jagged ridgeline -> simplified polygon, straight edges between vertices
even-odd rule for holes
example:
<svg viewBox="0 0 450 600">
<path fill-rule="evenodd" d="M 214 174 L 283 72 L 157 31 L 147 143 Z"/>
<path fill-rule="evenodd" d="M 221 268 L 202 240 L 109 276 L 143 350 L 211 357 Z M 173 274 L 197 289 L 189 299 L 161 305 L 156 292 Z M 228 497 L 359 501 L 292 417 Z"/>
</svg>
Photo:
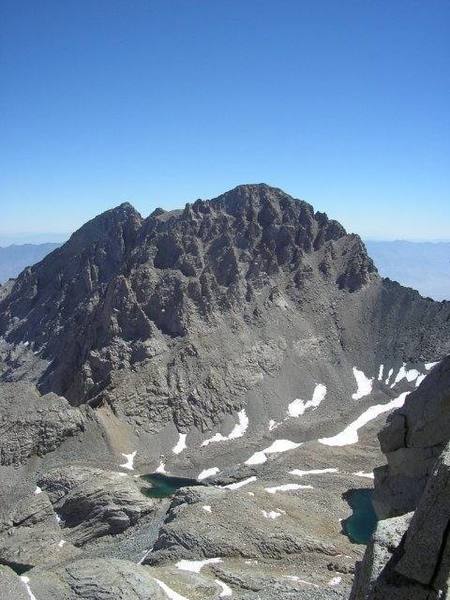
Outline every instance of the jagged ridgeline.
<svg viewBox="0 0 450 600">
<path fill-rule="evenodd" d="M 224 413 L 240 409 L 250 389 L 265 386 L 264 374 L 282 378 L 281 389 L 297 386 L 320 367 L 332 379 L 341 379 L 336 396 L 351 383 L 348 373 L 342 373 L 344 363 L 359 364 L 373 374 L 380 364 L 434 358 L 448 351 L 450 304 L 423 299 L 416 292 L 380 278 L 358 235 L 347 234 L 340 224 L 280 190 L 264 185 L 243 185 L 212 200 L 194 202 L 183 209 L 169 212 L 158 209 L 144 220 L 130 204 L 123 204 L 94 218 L 71 236 L 70 240 L 38 264 L 23 271 L 0 305 L 0 335 L 4 336 L 2 380 L 32 380 L 42 393 L 54 392 L 64 396 L 74 405 L 89 403 L 94 407 L 107 403 L 120 416 L 155 432 L 172 419 L 182 431 L 193 425 L 204 431 Z"/>
</svg>

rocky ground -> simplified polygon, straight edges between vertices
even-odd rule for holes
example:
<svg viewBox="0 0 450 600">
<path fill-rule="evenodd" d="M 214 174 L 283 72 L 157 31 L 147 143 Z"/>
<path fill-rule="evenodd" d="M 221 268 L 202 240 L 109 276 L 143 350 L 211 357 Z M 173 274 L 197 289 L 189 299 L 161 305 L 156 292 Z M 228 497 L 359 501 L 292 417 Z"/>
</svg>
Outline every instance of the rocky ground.
<svg viewBox="0 0 450 600">
<path fill-rule="evenodd" d="M 106 446 L 93 446 L 99 439 L 86 414 L 83 431 L 67 439 L 56 452 L 51 452 L 23 466 L 2 466 L 4 479 L 14 480 L 13 490 L 1 490 L 4 496 L 0 544 L 1 562 L 14 570 L 2 570 L 4 585 L 23 592 L 27 584 L 37 600 L 45 598 L 102 598 L 108 588 L 119 598 L 218 598 L 230 593 L 237 598 L 348 598 L 356 562 L 362 558 L 364 547 L 350 542 L 343 531 L 341 522 L 352 513 L 343 495 L 349 490 L 373 486 L 372 470 L 385 462 L 375 436 L 386 418 L 385 412 L 359 429 L 357 442 L 339 446 L 313 440 L 301 442 L 297 422 L 302 418 L 289 416 L 287 404 L 286 420 L 278 425 L 270 423 L 257 439 L 251 432 L 250 420 L 242 425 L 239 437 L 227 439 L 236 426 L 231 424 L 222 428 L 222 439 L 192 448 L 189 434 L 179 447 L 149 464 L 136 455 L 116 455 Z M 170 498 L 156 499 L 142 494 L 149 485 L 139 477 L 158 467 L 168 473 L 201 478 L 202 486 L 182 488 Z M 368 400 L 355 400 L 353 421 L 363 413 Z M 395 397 L 411 383 L 399 382 Z M 67 456 L 75 456 L 77 445 L 82 447 L 76 460 L 67 461 Z M 334 425 L 329 432 L 335 434 L 346 427 Z M 236 415 L 236 423 L 243 422 L 242 415 Z"/>
</svg>

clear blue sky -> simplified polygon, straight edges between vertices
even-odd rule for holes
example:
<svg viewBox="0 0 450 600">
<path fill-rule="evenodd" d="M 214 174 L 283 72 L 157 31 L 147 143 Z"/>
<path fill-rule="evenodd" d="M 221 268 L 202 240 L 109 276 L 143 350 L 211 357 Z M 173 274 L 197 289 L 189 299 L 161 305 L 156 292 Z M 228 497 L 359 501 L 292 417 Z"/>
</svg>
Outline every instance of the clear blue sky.
<svg viewBox="0 0 450 600">
<path fill-rule="evenodd" d="M 282 188 L 341 221 L 348 229 L 373 238 L 450 238 L 450 1 L 348 0 L 0 0 L 0 242 L 56 236 L 72 230 L 97 213 L 127 200 L 146 215 L 156 207 L 173 208 L 200 197 L 212 197 L 242 182 L 265 182 Z"/>
</svg>

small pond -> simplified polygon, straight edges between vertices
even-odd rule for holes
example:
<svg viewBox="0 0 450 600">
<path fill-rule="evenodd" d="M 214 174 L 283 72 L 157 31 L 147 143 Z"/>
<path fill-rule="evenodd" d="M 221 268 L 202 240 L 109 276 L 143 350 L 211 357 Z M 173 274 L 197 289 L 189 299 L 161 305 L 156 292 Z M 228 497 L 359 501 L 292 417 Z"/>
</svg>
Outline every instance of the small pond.
<svg viewBox="0 0 450 600">
<path fill-rule="evenodd" d="M 142 479 L 151 484 L 152 488 L 143 488 L 142 491 L 146 496 L 156 498 L 163 498 L 172 496 L 178 489 L 189 486 L 203 485 L 195 479 L 180 477 L 175 477 L 166 475 L 159 473 L 153 473 L 151 474 L 141 476 Z"/>
<path fill-rule="evenodd" d="M 353 543 L 366 545 L 370 540 L 372 534 L 376 527 L 377 521 L 377 517 L 373 507 L 372 501 L 373 489 L 361 488 L 363 489 L 352 489 L 345 493 L 343 497 L 348 503 L 352 509 L 353 513 L 350 517 L 342 521 L 342 527 L 345 534 L 350 540 Z"/>
</svg>

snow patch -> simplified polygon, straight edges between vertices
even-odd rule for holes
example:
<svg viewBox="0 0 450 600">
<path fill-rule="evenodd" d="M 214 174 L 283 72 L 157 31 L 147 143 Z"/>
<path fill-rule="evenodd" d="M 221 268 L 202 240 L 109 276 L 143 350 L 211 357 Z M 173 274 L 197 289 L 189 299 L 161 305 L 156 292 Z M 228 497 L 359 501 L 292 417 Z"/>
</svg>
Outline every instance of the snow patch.
<svg viewBox="0 0 450 600">
<path fill-rule="evenodd" d="M 174 447 L 172 448 L 172 452 L 176 454 L 180 454 L 187 447 L 186 444 L 186 440 L 187 434 L 185 434 L 179 433 L 179 437 L 178 441 Z"/>
<path fill-rule="evenodd" d="M 416 387 L 419 387 L 420 385 L 426 377 L 427 375 L 425 374 L 423 374 L 419 376 L 416 381 Z"/>
<path fill-rule="evenodd" d="M 313 394 L 312 399 L 305 402 L 300 399 L 296 399 L 289 404 L 288 408 L 288 412 L 291 417 L 297 418 L 305 413 L 305 411 L 309 408 L 317 409 L 320 404 L 326 395 L 327 389 L 324 384 L 316 384 Z"/>
<path fill-rule="evenodd" d="M 302 477 L 306 475 L 313 475 L 320 474 L 333 473 L 337 473 L 339 469 L 335 468 L 327 468 L 323 469 L 319 469 L 305 470 L 295 469 L 289 472 L 290 474 Z"/>
<path fill-rule="evenodd" d="M 403 363 L 398 372 L 393 383 L 389 386 L 392 388 L 397 384 L 403 379 L 406 378 L 409 383 L 415 380 L 420 376 L 420 372 L 416 369 L 412 369 L 406 370 L 406 363 Z"/>
<path fill-rule="evenodd" d="M 123 455 L 126 459 L 126 463 L 120 465 L 120 467 L 125 468 L 129 470 L 134 470 L 134 466 L 133 465 L 135 456 L 136 456 L 137 451 L 134 451 L 134 452 L 130 454 L 126 454 L 122 453 L 122 457 Z"/>
<path fill-rule="evenodd" d="M 321 587 L 320 586 L 314 583 L 302 579 L 297 576 L 286 576 L 286 578 L 292 581 L 317 588 Z"/>
<path fill-rule="evenodd" d="M 36 600 L 36 598 L 32 592 L 30 587 L 29 584 L 29 577 L 25 576 L 20 576 L 21 581 L 24 583 L 26 590 L 30 598 L 30 600 Z"/>
<path fill-rule="evenodd" d="M 42 493 L 42 489 L 38 486 L 37 485 L 34 491 L 34 495 L 38 495 L 38 494 Z"/>
<path fill-rule="evenodd" d="M 238 423 L 234 427 L 227 439 L 231 440 L 232 439 L 236 439 L 242 437 L 245 433 L 247 429 L 249 424 L 249 420 L 247 415 L 245 409 L 238 412 Z"/>
<path fill-rule="evenodd" d="M 263 451 L 260 451 L 255 453 L 248 459 L 245 462 L 246 465 L 257 465 L 265 463 L 267 461 L 267 457 Z"/>
<path fill-rule="evenodd" d="M 439 364 L 440 361 L 435 361 L 437 362 L 431 362 L 425 363 L 425 368 L 426 370 L 430 370 L 438 364 Z"/>
<path fill-rule="evenodd" d="M 373 472 L 369 472 L 360 471 L 352 473 L 355 476 L 372 479 L 374 479 L 374 474 Z"/>
<path fill-rule="evenodd" d="M 302 445 L 301 443 L 296 443 L 289 440 L 275 440 L 269 447 L 261 451 L 255 453 L 244 463 L 247 465 L 256 465 L 265 463 L 267 460 L 267 454 L 280 453 L 294 449 Z"/>
<path fill-rule="evenodd" d="M 211 467 L 213 468 L 206 469 L 200 472 L 200 473 L 196 479 L 200 481 L 216 474 L 220 471 L 218 467 Z"/>
<path fill-rule="evenodd" d="M 264 517 L 268 519 L 275 519 L 282 515 L 280 514 L 282 513 L 275 511 L 267 511 L 263 510 L 261 511 Z"/>
<path fill-rule="evenodd" d="M 162 460 L 159 465 L 155 471 L 155 473 L 166 474 L 167 474 L 167 471 L 165 469 L 165 464 Z"/>
<path fill-rule="evenodd" d="M 329 587 L 330 586 L 336 586 L 340 584 L 342 580 L 342 577 L 338 576 L 334 577 L 328 582 Z"/>
<path fill-rule="evenodd" d="M 388 385 L 391 377 L 392 377 L 394 370 L 392 367 L 389 371 L 388 375 L 385 381 L 385 385 Z"/>
<path fill-rule="evenodd" d="M 245 409 L 238 412 L 238 422 L 228 436 L 224 436 L 220 433 L 216 433 L 213 437 L 205 440 L 202 444 L 202 446 L 206 446 L 212 443 L 231 440 L 240 438 L 244 435 L 247 429 L 249 424 L 249 420 L 247 415 Z"/>
<path fill-rule="evenodd" d="M 281 423 L 282 422 L 278 422 L 272 419 L 269 422 L 269 431 L 271 431 L 278 427 Z"/>
<path fill-rule="evenodd" d="M 382 381 L 383 378 L 384 364 L 381 364 L 379 368 L 378 379 L 378 381 Z"/>
<path fill-rule="evenodd" d="M 224 485 L 225 488 L 233 490 L 238 489 L 244 486 L 257 480 L 257 476 L 252 476 L 248 478 L 225 486 Z"/>
<path fill-rule="evenodd" d="M 163 582 L 157 578 L 153 578 L 154 580 L 161 588 L 167 595 L 170 600 L 188 600 L 186 597 L 179 594 L 173 590 Z"/>
<path fill-rule="evenodd" d="M 277 492 L 290 491 L 302 489 L 313 489 L 313 486 L 309 485 L 304 485 L 292 483 L 290 484 L 286 484 L 278 486 L 270 487 L 264 489 L 269 493 L 274 494 Z"/>
<path fill-rule="evenodd" d="M 355 421 L 350 424 L 340 433 L 332 437 L 318 439 L 319 443 L 330 446 L 343 446 L 353 444 L 358 442 L 358 430 L 372 420 L 384 413 L 403 406 L 406 398 L 409 392 L 404 392 L 399 396 L 386 404 L 376 405 L 372 406 L 359 416 Z"/>
<path fill-rule="evenodd" d="M 411 369 L 406 371 L 406 378 L 408 382 L 411 382 L 415 380 L 420 376 L 420 372 L 416 369 Z"/>
<path fill-rule="evenodd" d="M 221 563 L 222 559 L 218 557 L 214 558 L 199 560 L 186 560 L 184 559 L 177 562 L 175 566 L 179 569 L 196 573 L 200 573 L 201 569 L 208 564 L 212 564 Z"/>
<path fill-rule="evenodd" d="M 207 512 L 211 513 L 212 511 L 212 509 L 210 505 L 205 505 L 201 507 L 203 508 L 202 509 L 206 511 Z"/>
<path fill-rule="evenodd" d="M 359 370 L 355 367 L 353 367 L 353 374 L 357 384 L 357 391 L 352 394 L 352 400 L 359 400 L 364 397 L 368 395 L 372 392 L 373 382 L 373 378 L 368 379 L 362 370 Z"/>
<path fill-rule="evenodd" d="M 61 548 L 63 547 L 66 542 L 65 540 L 60 540 L 58 544 L 58 547 Z"/>
<path fill-rule="evenodd" d="M 220 599 L 222 597 L 231 597 L 232 595 L 232 591 L 230 587 L 225 583 L 219 579 L 215 579 L 216 584 L 222 589 L 221 593 L 219 595 Z"/>
</svg>

